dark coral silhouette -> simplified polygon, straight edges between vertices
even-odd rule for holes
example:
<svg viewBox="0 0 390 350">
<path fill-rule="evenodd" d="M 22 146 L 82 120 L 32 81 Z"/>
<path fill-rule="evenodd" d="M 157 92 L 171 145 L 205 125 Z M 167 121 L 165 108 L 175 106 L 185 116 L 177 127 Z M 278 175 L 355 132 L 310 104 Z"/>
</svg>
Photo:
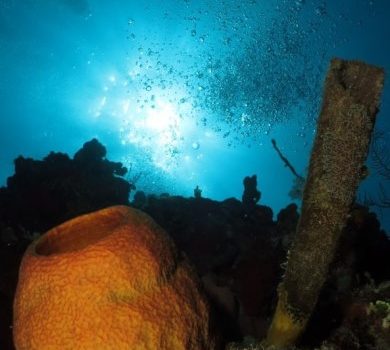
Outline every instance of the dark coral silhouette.
<svg viewBox="0 0 390 350">
<path fill-rule="evenodd" d="M 249 213 L 253 211 L 255 207 L 257 202 L 259 202 L 259 201 L 261 197 L 261 193 L 257 188 L 257 176 L 255 175 L 245 177 L 243 181 L 244 187 L 244 191 L 242 197 L 242 202 L 245 210 Z"/>
<path fill-rule="evenodd" d="M 201 193 L 202 195 L 202 190 L 200 189 L 198 185 L 197 185 L 194 190 L 194 197 L 196 198 L 200 198 L 202 197 Z"/>
<path fill-rule="evenodd" d="M 78 215 L 116 204 L 129 204 L 128 198 L 132 186 L 120 176 L 126 175 L 127 169 L 120 163 L 106 160 L 106 148 L 95 139 L 90 141 L 85 143 L 72 159 L 67 154 L 52 152 L 42 160 L 36 160 L 20 156 L 15 159 L 15 174 L 7 179 L 7 187 L 0 189 L 0 204 L 2 214 L 1 221 L 6 222 L 8 226 L 22 226 L 26 232 L 42 232 L 68 219 Z"/>
</svg>

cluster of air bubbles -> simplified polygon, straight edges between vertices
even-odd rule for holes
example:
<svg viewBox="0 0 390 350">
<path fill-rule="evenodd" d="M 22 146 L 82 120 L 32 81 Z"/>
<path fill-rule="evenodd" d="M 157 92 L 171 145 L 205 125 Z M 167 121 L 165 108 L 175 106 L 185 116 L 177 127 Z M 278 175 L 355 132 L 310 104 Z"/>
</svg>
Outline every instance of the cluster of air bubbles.
<svg viewBox="0 0 390 350">
<path fill-rule="evenodd" d="M 175 17 L 175 23 L 185 29 L 176 36 L 151 40 L 135 31 L 135 19 L 128 18 L 129 38 L 138 50 L 129 53 L 133 60 L 136 55 L 133 80 L 137 80 L 147 94 L 165 91 L 169 102 L 179 106 L 189 106 L 183 117 L 197 118 L 198 125 L 220 132 L 229 142 L 270 133 L 274 125 L 285 122 L 299 114 L 303 123 L 314 124 L 318 112 L 322 81 L 330 56 L 331 49 L 336 46 L 337 20 L 344 21 L 341 14 L 332 13 L 324 0 L 307 1 L 303 0 L 281 0 L 274 9 L 275 13 L 265 13 L 263 3 L 248 0 L 237 3 L 231 0 L 223 0 L 210 3 L 207 9 L 187 5 L 182 16 L 182 23 Z M 144 106 L 146 100 L 153 105 L 152 98 L 143 98 L 139 101 Z M 272 18 L 265 24 L 258 18 Z M 205 114 L 211 116 L 206 119 Z"/>
<path fill-rule="evenodd" d="M 326 5 L 325 3 L 322 4 L 316 7 L 315 11 L 316 15 L 323 16 L 327 14 Z"/>
<path fill-rule="evenodd" d="M 299 7 L 301 7 L 305 4 L 305 0 L 295 0 L 295 4 Z"/>
</svg>

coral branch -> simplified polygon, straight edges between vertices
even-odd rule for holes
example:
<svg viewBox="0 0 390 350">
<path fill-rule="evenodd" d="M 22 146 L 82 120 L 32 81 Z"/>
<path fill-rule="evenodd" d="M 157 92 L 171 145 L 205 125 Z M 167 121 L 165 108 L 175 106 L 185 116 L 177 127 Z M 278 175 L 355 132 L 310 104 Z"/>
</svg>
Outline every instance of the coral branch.
<svg viewBox="0 0 390 350">
<path fill-rule="evenodd" d="M 284 162 L 285 166 L 287 166 L 296 177 L 300 179 L 303 179 L 303 177 L 298 174 L 295 169 L 289 161 L 282 153 L 278 147 L 274 138 L 271 141 L 274 148 L 283 162 Z"/>
</svg>

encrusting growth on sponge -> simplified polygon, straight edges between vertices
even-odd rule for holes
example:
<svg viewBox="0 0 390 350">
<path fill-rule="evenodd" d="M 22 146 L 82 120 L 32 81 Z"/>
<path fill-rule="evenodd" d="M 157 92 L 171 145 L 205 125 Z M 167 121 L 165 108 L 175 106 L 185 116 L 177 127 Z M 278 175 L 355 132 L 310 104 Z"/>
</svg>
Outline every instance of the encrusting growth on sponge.
<svg viewBox="0 0 390 350">
<path fill-rule="evenodd" d="M 283 346 L 294 344 L 302 333 L 316 304 L 319 293 L 327 276 L 329 265 L 333 259 L 340 235 L 344 226 L 359 183 L 361 179 L 361 170 L 366 158 L 384 81 L 384 70 L 361 62 L 333 59 L 326 79 L 321 113 L 318 122 L 317 134 L 312 151 L 308 175 L 303 196 L 302 212 L 297 228 L 296 238 L 291 249 L 284 280 L 279 289 L 279 299 L 272 323 L 268 332 L 267 342 L 272 345 Z"/>
</svg>

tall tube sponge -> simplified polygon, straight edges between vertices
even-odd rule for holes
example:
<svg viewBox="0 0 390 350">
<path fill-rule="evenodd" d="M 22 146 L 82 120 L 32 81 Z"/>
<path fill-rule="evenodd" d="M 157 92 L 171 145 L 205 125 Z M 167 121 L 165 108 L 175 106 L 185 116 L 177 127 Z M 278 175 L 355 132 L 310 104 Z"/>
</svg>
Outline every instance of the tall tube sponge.
<svg viewBox="0 0 390 350">
<path fill-rule="evenodd" d="M 327 276 L 329 266 L 334 256 L 342 230 L 346 222 L 361 176 L 361 170 L 366 159 L 384 82 L 384 70 L 361 62 L 333 59 L 326 77 L 322 107 L 318 123 L 317 132 L 311 155 L 308 177 L 305 186 L 301 214 L 297 227 L 297 234 L 289 253 L 287 266 L 284 278 L 278 289 L 279 296 L 277 306 L 266 339 L 267 344 L 281 347 L 294 344 L 303 332 L 317 302 L 318 296 Z"/>
</svg>

